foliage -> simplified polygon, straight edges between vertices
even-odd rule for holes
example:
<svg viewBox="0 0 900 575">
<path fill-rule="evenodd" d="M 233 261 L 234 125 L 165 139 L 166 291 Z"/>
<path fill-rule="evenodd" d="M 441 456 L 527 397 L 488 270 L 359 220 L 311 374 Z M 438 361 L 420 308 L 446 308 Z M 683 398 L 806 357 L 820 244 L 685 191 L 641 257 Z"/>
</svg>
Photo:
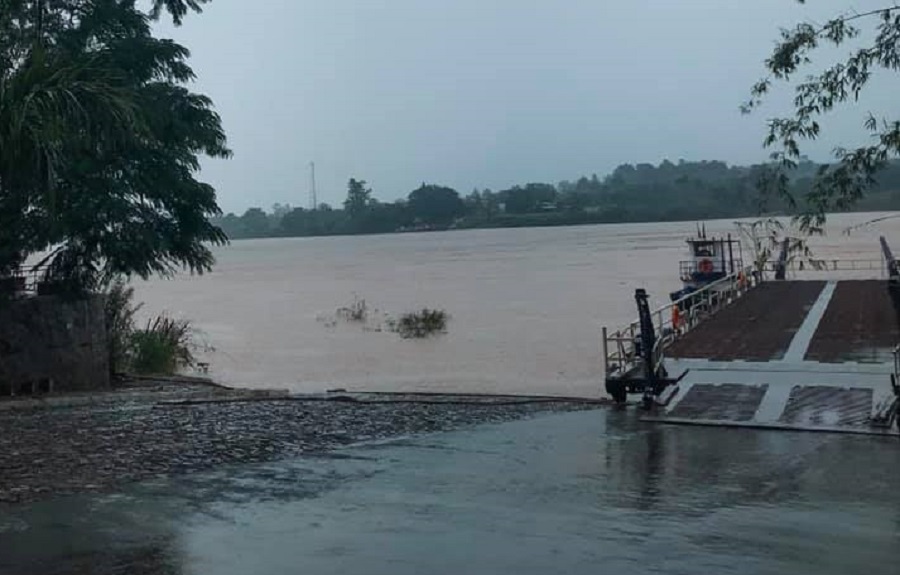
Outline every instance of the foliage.
<svg viewBox="0 0 900 575">
<path fill-rule="evenodd" d="M 787 202 L 777 197 L 770 198 L 764 207 L 760 205 L 756 182 L 767 172 L 767 165 L 732 166 L 720 161 L 674 162 L 663 161 L 659 164 L 623 164 L 605 177 L 585 176 L 556 185 L 533 183 L 497 192 L 477 189 L 461 200 L 463 210 L 450 192 L 442 193 L 451 200 L 443 204 L 436 202 L 425 208 L 413 206 L 409 200 L 383 203 L 369 197 L 366 211 L 352 219 L 344 209 L 296 209 L 265 214 L 267 223 L 250 232 L 247 220 L 259 218 L 260 209 L 251 209 L 241 216 L 230 214 L 214 221 L 233 238 L 277 236 L 283 237 L 397 232 L 411 230 L 437 230 L 461 228 L 546 226 L 655 221 L 694 221 L 707 219 L 738 218 L 787 213 L 791 209 Z M 855 205 L 855 210 L 882 211 L 900 208 L 900 162 L 890 162 L 879 175 L 879 180 L 866 196 Z M 820 166 L 802 157 L 796 167 L 787 173 L 791 193 L 802 197 L 812 186 Z M 446 206 L 443 214 L 425 212 L 436 205 Z"/>
<path fill-rule="evenodd" d="M 194 340 L 194 331 L 189 320 L 176 320 L 162 314 L 149 321 L 144 329 L 135 331 L 131 336 L 130 365 L 132 370 L 140 374 L 171 374 L 184 367 L 192 367 L 195 363 L 193 351 L 196 347 Z"/>
<path fill-rule="evenodd" d="M 111 375 L 128 372 L 143 374 L 172 374 L 182 368 L 195 366 L 194 350 L 198 348 L 195 331 L 190 321 L 173 319 L 165 315 L 160 315 L 148 321 L 143 329 L 136 329 L 135 317 L 143 304 L 134 304 L 134 289 L 120 277 L 107 286 L 104 292 L 105 300 L 105 318 Z"/>
<path fill-rule="evenodd" d="M 837 16 L 820 25 L 805 22 L 782 32 L 781 39 L 766 62 L 769 75 L 753 85 L 750 101 L 743 106 L 745 113 L 757 108 L 776 82 L 789 82 L 812 64 L 812 54 L 824 46 L 838 47 L 850 42 L 857 45 L 847 57 L 806 78 L 794 86 L 794 110 L 790 116 L 769 120 L 765 146 L 775 148 L 771 155 L 773 164 L 760 181 L 764 197 L 775 196 L 782 198 L 793 208 L 800 210 L 799 219 L 803 231 L 820 232 L 827 212 L 848 209 L 855 205 L 876 182 L 876 174 L 900 154 L 900 121 L 868 113 L 861 124 L 872 143 L 854 148 L 835 148 L 835 163 L 821 166 L 800 200 L 790 187 L 788 173 L 796 167 L 801 157 L 801 141 L 817 139 L 821 132 L 821 120 L 839 106 L 856 102 L 879 69 L 900 71 L 900 6 L 888 5 L 878 9 Z M 868 23 L 874 24 L 870 30 L 861 27 Z"/>
<path fill-rule="evenodd" d="M 465 213 L 465 206 L 457 191 L 448 187 L 436 185 L 427 185 L 423 183 L 420 187 L 409 194 L 407 203 L 410 214 L 414 220 L 427 224 L 446 225 Z"/>
<path fill-rule="evenodd" d="M 368 317 L 368 308 L 365 300 L 354 297 L 354 301 L 347 307 L 342 307 L 337 310 L 337 316 L 340 318 L 350 322 L 363 323 L 367 321 Z"/>
<path fill-rule="evenodd" d="M 422 310 L 404 313 L 396 321 L 392 321 L 390 326 L 391 330 L 397 333 L 403 338 L 425 338 L 437 334 L 446 332 L 446 327 L 449 320 L 449 316 L 445 310 L 424 308 Z"/>
<path fill-rule="evenodd" d="M 768 263 L 779 258 L 786 242 L 787 251 L 784 263 L 788 266 L 799 259 L 808 262 L 814 267 L 818 267 L 821 263 L 815 259 L 804 237 L 789 234 L 782 222 L 774 218 L 763 218 L 748 222 L 735 222 L 743 245 L 751 255 L 752 259 L 751 265 L 758 277 L 762 278 L 766 277 L 766 268 Z"/>
<path fill-rule="evenodd" d="M 344 208 L 350 218 L 358 218 L 364 214 L 368 209 L 372 191 L 370 188 L 366 188 L 366 184 L 365 180 L 358 180 L 351 178 L 348 183 L 348 190 L 347 197 L 344 203 Z"/>
<path fill-rule="evenodd" d="M 126 371 L 128 367 L 130 349 L 134 330 L 135 315 L 143 305 L 133 303 L 134 295 L 134 288 L 127 285 L 122 279 L 118 279 L 109 285 L 105 291 L 105 320 L 110 372 L 113 375 Z"/>
<path fill-rule="evenodd" d="M 205 0 L 155 0 L 145 12 L 136 3 L 107 0 L 0 0 L 0 270 L 4 274 L 22 263 L 28 255 L 50 248 L 50 279 L 64 281 L 79 289 L 96 289 L 115 276 L 168 274 L 181 266 L 198 273 L 208 270 L 214 261 L 208 245 L 225 242 L 225 235 L 207 219 L 219 213 L 213 188 L 195 178 L 201 156 L 229 157 L 220 120 L 207 97 L 189 91 L 184 85 L 195 77 L 187 62 L 187 48 L 152 35 L 152 20 L 167 11 L 178 24 L 188 11 L 199 10 Z"/>
<path fill-rule="evenodd" d="M 530 183 L 523 186 L 517 186 L 499 193 L 508 213 L 517 214 L 534 213 L 544 210 L 542 206 L 555 204 L 557 197 L 556 188 L 550 184 Z"/>
</svg>

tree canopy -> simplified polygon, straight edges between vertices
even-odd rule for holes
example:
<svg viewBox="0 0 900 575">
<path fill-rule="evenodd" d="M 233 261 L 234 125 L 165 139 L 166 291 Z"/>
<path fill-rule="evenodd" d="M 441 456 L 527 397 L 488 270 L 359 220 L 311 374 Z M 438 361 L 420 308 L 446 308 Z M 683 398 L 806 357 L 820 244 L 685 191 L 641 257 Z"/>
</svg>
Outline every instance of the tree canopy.
<svg viewBox="0 0 900 575">
<path fill-rule="evenodd" d="M 198 273 L 209 269 L 214 260 L 207 245 L 225 242 L 227 237 L 208 218 L 220 214 L 213 187 L 196 179 L 201 156 L 229 157 L 225 134 L 209 98 L 192 92 L 184 85 L 195 77 L 187 62 L 188 50 L 172 41 L 152 36 L 151 21 L 167 12 L 178 24 L 189 11 L 199 11 L 205 0 L 154 0 L 144 12 L 131 0 L 0 0 L 0 247 L 0 273 L 10 273 L 30 255 L 49 249 L 50 276 L 87 289 L 114 275 L 168 274 L 181 266 Z"/>
<path fill-rule="evenodd" d="M 720 161 L 680 162 L 663 161 L 659 164 L 623 164 L 602 178 L 594 174 L 553 184 L 535 183 L 520 185 L 496 192 L 476 189 L 464 198 L 450 188 L 439 185 L 423 185 L 395 202 L 380 202 L 371 190 L 354 179 L 357 184 L 349 187 L 348 199 L 361 190 L 366 191 L 364 207 L 352 214 L 345 209 L 292 209 L 276 205 L 269 214 L 253 207 L 240 216 L 232 214 L 214 220 L 233 238 L 381 233 L 468 228 L 537 226 L 633 222 L 692 220 L 783 215 L 791 210 L 784 198 L 770 198 L 762 212 L 756 184 L 768 171 L 769 165 L 735 166 Z M 854 205 L 854 209 L 876 211 L 900 208 L 900 162 L 889 162 L 879 174 L 879 179 L 866 196 Z M 786 171 L 788 191 L 796 197 L 804 197 L 812 187 L 820 165 L 801 157 L 795 168 Z"/>
<path fill-rule="evenodd" d="M 420 187 L 410 193 L 408 197 L 408 207 L 412 218 L 426 224 L 445 225 L 451 223 L 454 219 L 463 215 L 465 211 L 465 206 L 457 191 L 449 187 L 436 185 L 427 185 L 423 183 Z"/>
<path fill-rule="evenodd" d="M 782 32 L 780 40 L 765 63 L 769 74 L 752 87 L 750 100 L 742 107 L 745 113 L 757 108 L 776 83 L 789 83 L 798 75 L 812 69 L 812 55 L 824 46 L 840 47 L 849 44 L 853 45 L 849 55 L 817 72 L 808 73 L 802 81 L 794 85 L 793 112 L 788 116 L 770 120 L 764 145 L 773 149 L 771 156 L 774 163 L 760 181 L 764 197 L 777 195 L 798 211 L 801 224 L 807 231 L 819 231 L 828 212 L 848 209 L 855 205 L 876 182 L 876 174 L 900 155 L 900 120 L 870 111 L 860 118 L 860 127 L 869 137 L 870 144 L 849 148 L 837 146 L 834 151 L 834 163 L 821 165 L 801 198 L 789 184 L 789 172 L 797 167 L 802 154 L 801 143 L 820 137 L 823 118 L 838 107 L 857 101 L 879 69 L 895 72 L 900 68 L 900 6 L 893 4 L 875 9 L 838 15 L 822 24 L 804 22 Z M 806 0 L 794 0 L 804 5 Z"/>
</svg>

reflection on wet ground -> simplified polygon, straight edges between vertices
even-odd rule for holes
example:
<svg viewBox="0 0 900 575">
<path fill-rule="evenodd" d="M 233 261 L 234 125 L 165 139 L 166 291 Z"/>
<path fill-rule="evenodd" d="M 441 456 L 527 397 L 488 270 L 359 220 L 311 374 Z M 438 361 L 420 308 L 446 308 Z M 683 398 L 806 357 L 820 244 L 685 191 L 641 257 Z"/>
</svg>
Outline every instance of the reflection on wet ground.
<svg viewBox="0 0 900 575">
<path fill-rule="evenodd" d="M 327 573 L 742 573 L 896 573 L 900 526 L 900 478 L 894 465 L 899 447 L 895 438 L 667 426 L 638 423 L 633 412 L 597 411 L 545 416 L 531 420 L 345 450 L 334 456 L 301 459 L 143 483 L 117 495 L 78 497 L 4 510 L 0 516 L 0 572 L 5 574 L 94 573 L 240 574 Z"/>
</svg>

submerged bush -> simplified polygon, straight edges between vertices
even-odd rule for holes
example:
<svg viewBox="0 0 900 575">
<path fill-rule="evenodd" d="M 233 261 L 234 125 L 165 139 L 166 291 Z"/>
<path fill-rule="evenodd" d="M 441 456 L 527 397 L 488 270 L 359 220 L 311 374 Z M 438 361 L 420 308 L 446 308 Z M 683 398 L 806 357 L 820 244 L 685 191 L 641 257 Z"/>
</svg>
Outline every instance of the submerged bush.
<svg viewBox="0 0 900 575">
<path fill-rule="evenodd" d="M 391 329 L 404 338 L 424 338 L 436 334 L 446 332 L 446 326 L 449 319 L 449 315 L 445 310 L 424 308 L 418 311 L 405 313 L 397 320 L 392 322 Z"/>
<path fill-rule="evenodd" d="M 355 297 L 353 302 L 347 307 L 338 308 L 336 314 L 338 317 L 347 321 L 358 323 L 364 323 L 367 321 L 369 313 L 368 307 L 364 299 L 360 299 Z"/>
</svg>

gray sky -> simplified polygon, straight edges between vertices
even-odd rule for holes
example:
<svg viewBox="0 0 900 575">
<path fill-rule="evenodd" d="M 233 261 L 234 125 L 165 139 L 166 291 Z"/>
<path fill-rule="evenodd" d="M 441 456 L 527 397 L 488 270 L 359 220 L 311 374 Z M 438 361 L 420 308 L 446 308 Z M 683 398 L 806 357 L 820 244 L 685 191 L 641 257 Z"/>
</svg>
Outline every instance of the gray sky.
<svg viewBox="0 0 900 575">
<path fill-rule="evenodd" d="M 600 177 L 621 163 L 716 159 L 745 164 L 766 158 L 761 146 L 765 118 L 784 108 L 784 96 L 748 118 L 737 110 L 752 83 L 763 74 L 762 64 L 781 28 L 803 19 L 819 19 L 852 8 L 861 10 L 885 4 L 884 0 L 815 0 L 805 8 L 787 0 L 258 0 L 213 0 L 201 15 L 190 17 L 180 30 L 160 25 L 160 34 L 173 37 L 191 49 L 198 90 L 212 96 L 221 114 L 235 155 L 230 161 L 206 161 L 203 177 L 217 188 L 223 210 L 240 212 L 250 206 L 270 207 L 274 202 L 308 205 L 309 162 L 315 160 L 320 202 L 341 203 L 349 177 L 365 178 L 381 201 L 402 197 L 424 181 L 449 185 L 466 194 L 474 187 L 499 190 L 517 183 L 571 179 L 596 172 Z M 823 160 L 834 145 L 858 139 L 864 111 L 890 110 L 897 82 L 880 83 L 863 104 L 829 122 L 821 141 L 807 149 L 812 157 Z"/>
</svg>

